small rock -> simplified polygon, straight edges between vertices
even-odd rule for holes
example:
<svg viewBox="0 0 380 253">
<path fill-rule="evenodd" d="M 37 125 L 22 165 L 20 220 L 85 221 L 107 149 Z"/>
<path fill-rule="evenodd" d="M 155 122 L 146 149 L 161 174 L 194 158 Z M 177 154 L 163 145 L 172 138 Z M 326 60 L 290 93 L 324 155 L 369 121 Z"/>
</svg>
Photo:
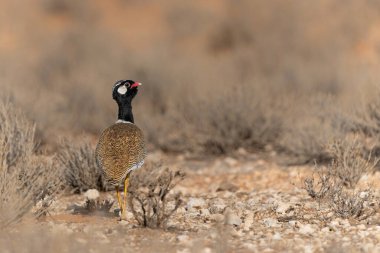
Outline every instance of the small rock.
<svg viewBox="0 0 380 253">
<path fill-rule="evenodd" d="M 280 225 L 276 219 L 271 218 L 267 218 L 263 220 L 264 225 L 268 227 L 280 227 Z"/>
<path fill-rule="evenodd" d="M 257 246 L 255 244 L 251 243 L 245 243 L 244 242 L 243 247 L 251 251 L 255 251 L 257 248 Z"/>
<path fill-rule="evenodd" d="M 308 224 L 306 224 L 301 226 L 300 225 L 299 233 L 306 235 L 312 235 L 315 231 L 315 230 L 312 225 Z"/>
<path fill-rule="evenodd" d="M 179 243 L 188 244 L 189 242 L 189 236 L 187 235 L 178 235 L 177 238 L 176 238 Z"/>
<path fill-rule="evenodd" d="M 362 191 L 361 193 L 360 191 L 359 197 L 363 199 L 368 198 L 370 194 L 368 191 Z"/>
<path fill-rule="evenodd" d="M 200 198 L 190 198 L 188 202 L 187 203 L 187 208 L 188 210 L 192 208 L 198 209 L 202 209 L 201 208 L 206 206 L 206 203 L 204 199 Z"/>
<path fill-rule="evenodd" d="M 211 214 L 210 216 L 210 220 L 218 222 L 223 222 L 225 217 L 223 214 Z"/>
<path fill-rule="evenodd" d="M 281 234 L 277 233 L 275 233 L 272 238 L 274 240 L 281 240 L 282 238 Z"/>
<path fill-rule="evenodd" d="M 369 236 L 369 232 L 367 231 L 358 231 L 358 235 L 363 238 L 365 238 Z"/>
<path fill-rule="evenodd" d="M 207 218 L 210 217 L 210 211 L 207 209 L 201 209 L 200 212 L 202 216 Z"/>
<path fill-rule="evenodd" d="M 276 209 L 276 212 L 281 214 L 285 214 L 287 210 L 289 210 L 291 207 L 290 203 L 287 203 L 282 202 L 278 203 L 278 205 Z"/>
<path fill-rule="evenodd" d="M 237 153 L 240 155 L 244 155 L 244 156 L 248 155 L 248 153 L 244 148 L 240 147 L 239 149 L 238 147 Z"/>
<path fill-rule="evenodd" d="M 321 229 L 322 234 L 323 233 L 327 233 L 330 232 L 330 228 L 329 227 L 325 227 Z"/>
<path fill-rule="evenodd" d="M 100 195 L 98 190 L 94 189 L 90 189 L 86 191 L 84 195 L 88 200 L 96 200 L 98 199 Z"/>
<path fill-rule="evenodd" d="M 297 226 L 297 221 L 293 220 L 291 220 L 288 222 L 290 226 L 295 227 Z"/>
<path fill-rule="evenodd" d="M 227 211 L 225 215 L 225 224 L 229 225 L 233 225 L 240 226 L 240 225 L 242 222 L 239 216 L 234 213 L 231 211 Z"/>
<path fill-rule="evenodd" d="M 311 253 L 315 252 L 314 249 L 315 248 L 311 245 L 305 245 L 304 248 L 304 252 L 307 253 Z"/>
<path fill-rule="evenodd" d="M 236 192 L 238 189 L 238 187 L 230 182 L 226 181 L 223 181 L 216 190 L 217 192 L 220 191 L 225 191 Z"/>
<path fill-rule="evenodd" d="M 240 230 L 238 231 L 234 229 L 233 228 L 230 232 L 230 234 L 232 237 L 239 238 L 243 236 L 243 232 Z"/>
<path fill-rule="evenodd" d="M 235 159 L 230 157 L 227 157 L 224 159 L 224 163 L 225 161 L 228 165 L 228 166 L 232 167 L 237 165 L 238 163 L 239 162 Z"/>
<path fill-rule="evenodd" d="M 212 251 L 212 249 L 207 247 L 205 248 L 200 252 L 205 253 L 211 253 Z"/>
</svg>

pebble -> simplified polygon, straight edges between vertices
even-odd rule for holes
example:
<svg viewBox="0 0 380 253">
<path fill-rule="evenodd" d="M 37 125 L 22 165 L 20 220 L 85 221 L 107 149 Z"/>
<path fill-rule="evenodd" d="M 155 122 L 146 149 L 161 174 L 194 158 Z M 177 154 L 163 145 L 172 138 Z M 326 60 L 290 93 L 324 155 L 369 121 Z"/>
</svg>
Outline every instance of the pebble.
<svg viewBox="0 0 380 253">
<path fill-rule="evenodd" d="M 315 230 L 312 225 L 308 224 L 306 224 L 301 226 L 300 225 L 299 233 L 306 235 L 311 235 L 315 233 Z"/>
<path fill-rule="evenodd" d="M 188 210 L 193 208 L 198 209 L 200 209 L 206 206 L 206 203 L 204 199 L 200 198 L 190 198 L 187 203 L 187 208 Z"/>
<path fill-rule="evenodd" d="M 210 217 L 211 220 L 214 221 L 219 222 L 223 222 L 225 218 L 226 217 L 222 214 L 211 214 Z"/>
<path fill-rule="evenodd" d="M 230 157 L 226 157 L 224 160 L 224 162 L 228 164 L 228 166 L 233 167 L 237 165 L 238 163 L 239 162 L 235 159 Z"/>
<path fill-rule="evenodd" d="M 205 248 L 200 252 L 205 253 L 212 253 L 212 249 L 208 247 Z"/>
<path fill-rule="evenodd" d="M 84 194 L 84 196 L 89 200 L 96 200 L 98 199 L 100 195 L 98 190 L 94 189 L 91 189 L 87 190 Z"/>
<path fill-rule="evenodd" d="M 242 222 L 239 216 L 231 211 L 227 211 L 225 215 L 225 224 L 230 225 L 240 226 Z"/>
<path fill-rule="evenodd" d="M 189 242 L 189 236 L 187 235 L 178 235 L 177 238 L 176 238 L 179 243 L 188 244 Z"/>
<path fill-rule="evenodd" d="M 307 253 L 314 253 L 315 251 L 314 252 L 314 247 L 311 245 L 305 245 L 304 248 L 304 252 Z"/>
<path fill-rule="evenodd" d="M 263 220 L 264 225 L 268 227 L 279 227 L 281 226 L 276 219 L 271 218 L 267 218 Z"/>
<path fill-rule="evenodd" d="M 201 209 L 200 212 L 203 217 L 209 218 L 210 217 L 210 213 L 209 209 Z"/>
<path fill-rule="evenodd" d="M 275 233 L 272 238 L 274 240 L 281 240 L 282 238 L 281 234 L 279 233 Z"/>
<path fill-rule="evenodd" d="M 322 234 L 323 233 L 327 233 L 330 232 L 330 228 L 329 227 L 325 227 L 321 229 Z"/>
<path fill-rule="evenodd" d="M 279 202 L 277 205 L 276 212 L 281 214 L 285 214 L 287 210 L 289 210 L 291 207 L 290 203 Z"/>
</svg>

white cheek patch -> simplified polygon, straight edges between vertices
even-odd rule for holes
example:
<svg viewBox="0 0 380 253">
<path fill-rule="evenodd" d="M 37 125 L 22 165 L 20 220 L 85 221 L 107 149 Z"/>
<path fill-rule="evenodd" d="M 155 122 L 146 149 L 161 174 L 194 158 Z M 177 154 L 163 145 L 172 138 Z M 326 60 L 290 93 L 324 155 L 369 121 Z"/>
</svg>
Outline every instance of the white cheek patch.
<svg viewBox="0 0 380 253">
<path fill-rule="evenodd" d="M 125 85 L 121 85 L 123 86 L 120 86 L 117 90 L 118 93 L 124 95 L 127 91 L 127 87 Z"/>
</svg>

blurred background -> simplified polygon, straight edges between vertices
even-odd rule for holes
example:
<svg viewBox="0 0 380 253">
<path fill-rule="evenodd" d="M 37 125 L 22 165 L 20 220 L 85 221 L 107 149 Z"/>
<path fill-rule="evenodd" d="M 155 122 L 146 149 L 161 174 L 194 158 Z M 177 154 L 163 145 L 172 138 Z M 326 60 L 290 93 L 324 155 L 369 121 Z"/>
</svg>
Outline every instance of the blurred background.
<svg viewBox="0 0 380 253">
<path fill-rule="evenodd" d="M 151 149 L 160 149 L 167 152 L 182 152 L 204 154 L 224 154 L 243 149 L 250 152 L 260 151 L 290 155 L 298 162 L 305 162 L 323 156 L 323 147 L 329 140 L 359 131 L 371 137 L 379 128 L 376 107 L 378 96 L 380 53 L 380 1 L 330 0 L 313 1 L 275 0 L 268 1 L 252 0 L 135 1 L 125 0 L 102 1 L 98 0 L 30 0 L 26 1 L 0 1 L 0 80 L 1 96 L 14 102 L 36 123 L 42 151 L 53 152 L 61 136 L 88 135 L 95 141 L 101 130 L 116 120 L 117 108 L 111 96 L 112 85 L 118 79 L 131 79 L 144 83 L 134 101 L 135 122 L 143 128 Z"/>
</svg>

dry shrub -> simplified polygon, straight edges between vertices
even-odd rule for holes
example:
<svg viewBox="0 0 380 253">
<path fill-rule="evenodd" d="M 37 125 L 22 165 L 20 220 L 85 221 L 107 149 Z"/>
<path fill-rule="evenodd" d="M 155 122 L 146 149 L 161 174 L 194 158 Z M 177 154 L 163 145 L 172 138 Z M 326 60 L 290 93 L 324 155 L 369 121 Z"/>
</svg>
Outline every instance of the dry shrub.
<svg viewBox="0 0 380 253">
<path fill-rule="evenodd" d="M 186 106 L 182 107 L 186 122 L 193 127 L 187 135 L 189 140 L 193 145 L 193 150 L 200 150 L 207 153 L 216 154 L 223 154 L 228 153 L 242 147 L 251 150 L 263 149 L 266 145 L 273 144 L 282 131 L 281 115 L 280 114 L 281 100 L 277 101 L 267 100 L 268 94 L 273 92 L 266 89 L 259 90 L 256 86 L 240 83 L 236 90 L 224 89 L 220 90 L 220 87 L 214 87 L 196 99 L 189 102 Z M 213 94 L 212 98 L 208 94 Z"/>
<path fill-rule="evenodd" d="M 288 118 L 285 118 L 283 123 L 284 125 L 282 134 L 277 142 L 277 146 L 280 152 L 288 156 L 287 164 L 298 164 L 311 163 L 315 161 L 320 162 L 328 161 L 332 158 L 330 153 L 326 150 L 326 146 L 334 140 L 342 138 L 346 132 L 343 125 L 342 113 L 339 109 L 339 105 L 336 101 L 336 97 L 323 94 L 316 94 L 312 97 L 294 97 L 293 101 L 289 101 Z"/>
<path fill-rule="evenodd" d="M 317 181 L 315 182 L 314 176 L 305 179 L 304 186 L 309 196 L 318 201 L 319 205 L 326 204 L 333 210 L 336 215 L 343 218 L 348 218 L 352 217 L 361 219 L 373 214 L 374 210 L 368 204 L 374 200 L 371 189 L 363 190 L 354 190 L 357 183 L 364 174 L 372 172 L 378 161 L 379 160 L 371 161 L 371 154 L 367 157 L 363 156 L 361 145 L 355 139 L 350 141 L 336 141 L 328 148 L 334 159 L 326 167 L 316 166 L 317 174 Z"/>
<path fill-rule="evenodd" d="M 182 204 L 182 200 L 179 193 L 175 194 L 171 193 L 172 189 L 181 181 L 184 179 L 184 173 L 177 171 L 172 171 L 167 168 L 163 168 L 157 165 L 153 165 L 144 167 L 132 173 L 128 190 L 129 194 L 128 202 L 134 216 L 137 221 L 141 226 L 153 228 L 165 227 L 169 219 Z"/>
<path fill-rule="evenodd" d="M 102 174 L 101 170 L 98 165 L 96 161 L 94 148 L 85 140 L 78 144 L 65 140 L 64 140 L 61 145 L 57 158 L 63 168 L 66 184 L 68 186 L 72 189 L 72 192 L 79 193 L 85 192 L 90 189 L 95 189 L 105 191 L 106 189 L 106 183 Z"/>
<path fill-rule="evenodd" d="M 371 190 L 366 190 L 364 191 L 350 191 L 352 192 L 344 191 L 336 192 L 332 197 L 330 205 L 331 207 L 338 216 L 344 218 L 348 218 L 352 217 L 362 219 L 372 215 L 375 211 L 367 205 L 374 201 L 374 197 Z"/>
<path fill-rule="evenodd" d="M 380 90 L 377 86 L 372 88 L 374 91 L 371 90 L 371 96 L 366 95 L 366 99 L 362 99 L 363 101 L 362 103 L 355 111 L 352 122 L 352 131 L 363 135 L 363 140 L 366 146 L 369 147 L 364 147 L 368 153 L 372 153 L 376 157 L 380 157 L 380 99 L 379 101 Z"/>
<path fill-rule="evenodd" d="M 139 45 L 140 39 L 133 40 L 124 32 L 130 29 L 109 28 L 115 21 L 108 13 L 125 8 L 133 9 L 137 5 L 118 1 L 105 5 L 93 5 L 90 1 L 56 0 L 40 0 L 33 8 L 50 22 L 42 22 L 31 15 L 17 15 L 17 23 L 28 24 L 27 28 L 15 34 L 16 38 L 28 38 L 28 47 L 18 53 L 2 58 L 4 73 L 10 76 L 9 89 L 14 91 L 15 97 L 38 122 L 45 141 L 50 144 L 55 139 L 47 137 L 63 131 L 74 134 L 85 131 L 95 135 L 116 118 L 116 107 L 110 96 L 110 89 L 115 79 L 130 78 L 145 83 L 134 103 L 137 123 L 141 125 L 150 143 L 167 151 L 206 151 L 217 154 L 230 152 L 241 146 L 250 149 L 262 148 L 268 145 L 297 157 L 299 161 L 306 162 L 325 157 L 322 146 L 341 129 L 335 127 L 330 118 L 314 116 L 321 107 L 307 101 L 318 94 L 334 94 L 338 99 L 345 90 L 355 94 L 354 86 L 363 87 L 364 82 L 352 83 L 346 81 L 367 77 L 364 71 L 358 71 L 355 64 L 349 68 L 345 65 L 356 55 L 359 41 L 366 41 L 371 25 L 377 23 L 376 2 L 352 2 L 340 7 L 338 1 L 308 4 L 291 1 L 240 1 L 238 5 L 229 0 L 224 0 L 217 3 L 220 8 L 210 8 L 196 1 L 183 4 L 176 1 L 144 1 L 137 11 L 148 12 L 154 23 L 157 18 L 157 28 L 145 27 L 146 23 L 134 22 L 131 28 L 141 31 L 153 42 L 149 46 Z M 305 99 L 297 101 L 296 107 L 305 109 L 309 114 L 293 114 L 282 100 L 293 100 L 295 96 Z M 341 105 L 329 103 L 321 112 L 326 113 Z M 115 15 L 119 23 L 128 23 L 128 15 Z M 51 27 L 50 19 L 63 21 L 62 26 Z M 19 8 L 20 13 L 31 13 L 26 5 Z M 54 33 L 45 33 L 52 28 Z"/>
<path fill-rule="evenodd" d="M 22 113 L 15 109 L 13 104 L 0 102 L 0 121 L 2 122 L 0 126 L 0 225 L 3 227 L 18 221 L 39 201 L 45 202 L 37 211 L 37 215 L 41 215 L 48 206 L 53 195 L 60 189 L 61 181 L 61 171 L 54 166 L 53 159 L 39 157 L 34 154 L 34 149 L 36 144 L 34 138 L 35 128 L 34 124 L 28 121 Z"/>
<path fill-rule="evenodd" d="M 362 176 L 369 173 L 373 172 L 376 166 L 380 159 L 378 158 L 372 159 L 372 155 L 371 152 L 367 155 L 365 151 L 366 149 L 360 141 L 358 137 L 356 137 L 352 140 L 342 140 L 333 142 L 328 148 L 328 152 L 332 155 L 333 159 L 329 167 L 331 171 L 335 176 L 339 178 L 343 185 L 349 188 L 354 188 Z"/>
<path fill-rule="evenodd" d="M 67 209 L 71 209 L 74 214 L 90 215 L 109 216 L 115 216 L 110 211 L 113 205 L 114 201 L 113 199 L 109 199 L 109 198 L 100 200 L 99 196 L 99 192 L 98 191 L 94 189 L 90 189 L 84 194 L 86 198 L 85 202 L 81 205 L 74 204 L 74 205 Z"/>
</svg>

